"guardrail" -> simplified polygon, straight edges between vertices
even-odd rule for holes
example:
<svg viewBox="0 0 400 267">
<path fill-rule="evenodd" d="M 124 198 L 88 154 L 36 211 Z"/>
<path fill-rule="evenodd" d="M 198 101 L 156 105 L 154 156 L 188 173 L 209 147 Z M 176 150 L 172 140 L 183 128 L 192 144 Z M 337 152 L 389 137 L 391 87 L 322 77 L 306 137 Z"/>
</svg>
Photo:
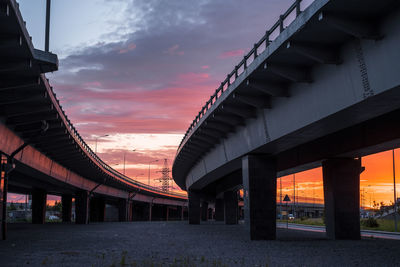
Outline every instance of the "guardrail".
<svg viewBox="0 0 400 267">
<path fill-rule="evenodd" d="M 296 0 L 284 14 L 280 15 L 279 19 L 266 33 L 253 47 L 235 67 L 233 71 L 229 73 L 224 81 L 220 85 L 199 112 L 189 127 L 181 141 L 177 151 L 179 152 L 182 146 L 189 138 L 191 133 L 195 128 L 206 113 L 215 103 L 217 100 L 238 77 L 244 73 L 247 68 L 259 55 L 265 51 L 272 41 L 274 41 L 286 27 L 290 25 L 309 5 L 316 0 Z"/>
</svg>

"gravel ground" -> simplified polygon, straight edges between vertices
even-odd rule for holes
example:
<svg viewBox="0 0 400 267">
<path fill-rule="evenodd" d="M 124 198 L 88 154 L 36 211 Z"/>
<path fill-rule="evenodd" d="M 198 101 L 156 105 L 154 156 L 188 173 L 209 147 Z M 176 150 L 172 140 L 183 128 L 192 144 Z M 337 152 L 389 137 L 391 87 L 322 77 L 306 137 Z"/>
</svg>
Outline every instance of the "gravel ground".
<svg viewBox="0 0 400 267">
<path fill-rule="evenodd" d="M 185 222 L 132 222 L 130 223 L 101 223 L 88 225 L 60 224 L 33 225 L 29 224 L 9 224 L 9 236 L 7 241 L 0 241 L 0 266 L 140 266 L 343 266 L 400 266 L 400 241 L 373 239 L 364 239 L 360 241 L 336 241 L 326 240 L 324 233 L 305 232 L 278 228 L 278 241 L 249 241 L 243 225 L 236 225 L 230 226 L 214 223 L 208 223 L 200 225 L 189 225 Z"/>
</svg>

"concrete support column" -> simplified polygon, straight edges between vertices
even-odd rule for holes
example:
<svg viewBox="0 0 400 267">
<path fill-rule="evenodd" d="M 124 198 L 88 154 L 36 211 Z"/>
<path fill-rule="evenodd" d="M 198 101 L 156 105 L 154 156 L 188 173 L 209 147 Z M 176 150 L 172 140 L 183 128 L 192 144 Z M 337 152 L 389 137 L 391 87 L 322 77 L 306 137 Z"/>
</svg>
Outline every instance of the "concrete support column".
<svg viewBox="0 0 400 267">
<path fill-rule="evenodd" d="M 0 235 L 1 240 L 6 240 L 7 234 L 7 223 L 6 219 L 7 215 L 6 209 L 7 201 L 7 183 L 5 182 L 6 174 L 6 159 L 4 155 L 0 153 L 0 222 L 1 226 Z"/>
<path fill-rule="evenodd" d="M 133 221 L 133 213 L 134 211 L 133 202 L 132 200 L 128 200 L 128 216 L 127 220 L 129 221 Z"/>
<path fill-rule="evenodd" d="M 153 215 L 153 203 L 149 203 L 149 208 L 148 213 L 149 211 L 148 220 L 151 221 L 152 221 Z"/>
<path fill-rule="evenodd" d="M 62 209 L 62 222 L 71 222 L 72 208 L 72 195 L 62 195 L 61 199 Z"/>
<path fill-rule="evenodd" d="M 203 201 L 201 205 L 201 220 L 203 221 L 207 221 L 208 219 L 208 202 L 204 201 Z"/>
<path fill-rule="evenodd" d="M 118 208 L 119 220 L 120 222 L 124 222 L 127 221 L 128 217 L 128 209 L 129 205 L 128 204 L 128 200 L 126 199 L 120 199 L 118 203 Z"/>
<path fill-rule="evenodd" d="M 215 220 L 218 221 L 224 221 L 224 200 L 222 199 L 216 199 L 215 206 Z"/>
<path fill-rule="evenodd" d="M 329 239 L 360 239 L 360 219 L 359 212 L 360 202 L 359 197 L 361 161 L 357 159 L 347 158 L 336 158 L 327 160 L 322 163 L 323 171 L 324 198 L 325 206 L 325 214 L 326 232 Z"/>
<path fill-rule="evenodd" d="M 188 196 L 189 206 L 189 224 L 200 224 L 200 215 L 201 211 L 200 206 L 200 198 L 198 193 L 194 192 L 189 190 Z"/>
<path fill-rule="evenodd" d="M 104 199 L 102 198 L 96 197 L 92 197 L 90 200 L 90 208 L 89 212 L 90 216 L 90 221 L 93 222 L 104 222 L 105 220 L 105 214 L 106 204 Z"/>
<path fill-rule="evenodd" d="M 228 192 L 224 192 L 224 204 L 225 224 L 226 224 L 230 225 L 239 223 L 238 222 L 238 199 L 237 192 L 235 191 L 226 191 Z"/>
<path fill-rule="evenodd" d="M 32 192 L 32 223 L 35 224 L 43 224 L 45 223 L 46 203 L 47 195 L 45 190 L 39 189 L 34 189 Z"/>
<path fill-rule="evenodd" d="M 250 233 L 250 240 L 272 240 L 276 239 L 276 163 L 274 159 L 266 155 L 248 155 L 242 158 L 243 183 L 244 189 L 244 211 L 245 225 Z"/>
<path fill-rule="evenodd" d="M 88 224 L 89 216 L 89 192 L 87 191 L 81 191 L 76 194 L 75 199 L 75 212 L 76 218 L 75 222 L 78 224 Z"/>
<path fill-rule="evenodd" d="M 177 206 L 177 215 L 180 217 L 177 217 L 181 220 L 183 220 L 183 207 L 181 206 Z"/>
</svg>

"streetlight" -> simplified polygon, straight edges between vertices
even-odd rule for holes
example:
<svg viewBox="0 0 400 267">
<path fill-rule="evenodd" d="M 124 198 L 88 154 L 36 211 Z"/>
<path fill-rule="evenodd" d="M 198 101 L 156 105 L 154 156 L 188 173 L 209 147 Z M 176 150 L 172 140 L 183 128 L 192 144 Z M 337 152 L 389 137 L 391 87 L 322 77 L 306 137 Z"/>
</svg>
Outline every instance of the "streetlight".
<svg viewBox="0 0 400 267">
<path fill-rule="evenodd" d="M 125 167 L 126 155 L 126 151 L 124 151 L 123 164 L 123 173 L 125 176 Z M 136 151 L 136 149 L 131 150 L 134 151 Z"/>
<path fill-rule="evenodd" d="M 148 184 L 150 187 L 150 164 L 154 162 L 158 162 L 160 160 L 154 160 L 149 162 L 148 175 Z"/>
<path fill-rule="evenodd" d="M 110 136 L 107 134 L 105 135 L 99 136 L 95 138 L 95 153 L 97 153 L 97 142 L 99 138 Z"/>
</svg>

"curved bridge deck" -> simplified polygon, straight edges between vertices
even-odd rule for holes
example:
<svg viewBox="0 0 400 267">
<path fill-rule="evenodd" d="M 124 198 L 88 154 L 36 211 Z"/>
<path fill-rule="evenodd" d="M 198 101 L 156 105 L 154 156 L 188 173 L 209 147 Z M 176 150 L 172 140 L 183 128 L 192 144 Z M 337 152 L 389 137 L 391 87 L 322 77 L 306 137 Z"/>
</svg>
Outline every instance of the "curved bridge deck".
<svg viewBox="0 0 400 267">
<path fill-rule="evenodd" d="M 320 166 L 324 167 L 325 201 L 326 213 L 339 222 L 331 224 L 336 234 L 342 231 L 350 238 L 359 238 L 349 232 L 357 232 L 357 227 L 348 231 L 340 223 L 338 212 L 356 225 L 359 202 L 358 197 L 360 161 L 355 158 L 397 147 L 400 143 L 400 130 L 398 120 L 400 113 L 400 77 L 397 71 L 400 67 L 400 54 L 398 50 L 400 43 L 400 19 L 399 2 L 391 0 L 375 1 L 316 0 L 305 9 L 301 8 L 304 1 L 296 1 L 289 9 L 232 71 L 195 118 L 179 146 L 173 166 L 173 176 L 177 184 L 192 195 L 193 209 L 197 212 L 201 201 L 217 203 L 220 198 L 236 207 L 237 199 L 233 194 L 239 187 L 244 187 L 245 213 L 250 220 L 253 212 L 259 213 L 259 222 L 250 230 L 253 238 L 274 238 L 274 228 L 271 217 L 275 213 L 276 177 Z M 340 194 L 350 204 L 347 208 L 337 199 Z M 199 216 L 195 214 L 192 222 L 199 222 Z M 332 234 L 328 226 L 328 235 Z M 252 230 L 262 234 L 258 236 Z"/>
<path fill-rule="evenodd" d="M 19 9 L 18 3 L 14 0 L 0 0 L 0 146 L 2 178 L 2 192 L 28 193 L 32 194 L 33 223 L 43 223 L 46 194 L 62 195 L 63 207 L 63 220 L 71 221 L 72 198 L 75 198 L 76 212 L 76 222 L 87 223 L 90 217 L 94 220 L 104 220 L 105 203 L 113 203 L 119 206 L 119 217 L 121 221 L 133 219 L 135 210 L 141 217 L 151 219 L 152 205 L 162 205 L 163 209 L 159 212 L 168 214 L 169 210 L 178 210 L 182 215 L 187 199 L 185 195 L 162 191 L 134 180 L 116 171 L 101 160 L 84 141 L 65 113 L 44 73 L 58 70 L 58 56 L 34 48 Z"/>
</svg>

